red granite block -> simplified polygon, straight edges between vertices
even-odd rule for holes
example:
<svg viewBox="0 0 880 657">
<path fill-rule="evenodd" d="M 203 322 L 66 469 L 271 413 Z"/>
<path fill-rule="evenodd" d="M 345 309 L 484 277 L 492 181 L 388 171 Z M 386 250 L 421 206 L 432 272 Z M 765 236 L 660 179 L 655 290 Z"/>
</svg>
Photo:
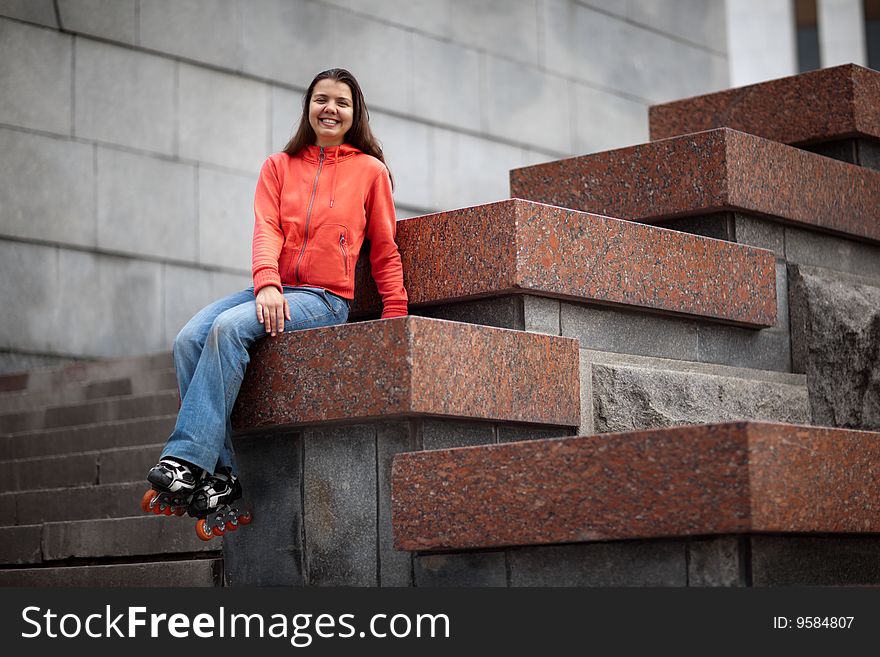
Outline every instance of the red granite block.
<svg viewBox="0 0 880 657">
<path fill-rule="evenodd" d="M 262 340 L 256 345 L 232 414 L 233 429 L 241 431 L 333 421 L 354 421 L 378 418 L 433 416 L 571 426 L 580 425 L 578 340 L 411 316 L 298 331 Z"/>
<path fill-rule="evenodd" d="M 612 305 L 641 308 L 656 312 L 692 316 L 749 326 L 772 326 L 776 319 L 775 260 L 772 252 L 600 216 L 515 199 L 399 221 L 397 236 L 410 303 L 414 307 L 494 295 L 525 293 Z M 365 280 L 368 273 L 365 269 L 356 285 L 358 292 L 356 310 L 377 309 L 380 301 Z"/>
<path fill-rule="evenodd" d="M 519 169 L 511 170 L 511 195 L 588 212 L 611 215 L 653 224 L 674 217 L 734 210 L 765 216 L 778 221 L 880 242 L 880 224 L 876 210 L 880 207 L 880 173 L 740 132 L 724 128 Z"/>
<path fill-rule="evenodd" d="M 396 549 L 421 551 L 755 532 L 810 533 L 880 533 L 880 433 L 780 424 L 740 422 L 523 442 L 395 455 L 392 471 L 392 518 Z"/>
<path fill-rule="evenodd" d="M 661 139 L 723 127 L 728 127 L 782 143 L 803 145 L 856 137 L 880 140 L 880 72 L 852 64 L 848 64 L 654 106 L 649 109 L 650 134 L 652 140 Z"/>
</svg>

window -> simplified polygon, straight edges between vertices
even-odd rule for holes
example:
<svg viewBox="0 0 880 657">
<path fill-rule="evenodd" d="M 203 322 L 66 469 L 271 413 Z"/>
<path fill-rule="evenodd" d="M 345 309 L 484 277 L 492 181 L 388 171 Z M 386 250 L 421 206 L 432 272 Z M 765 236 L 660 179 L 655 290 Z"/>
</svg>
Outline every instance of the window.
<svg viewBox="0 0 880 657">
<path fill-rule="evenodd" d="M 802 73 L 820 68 L 819 42 L 817 20 L 817 0 L 794 0 L 795 7 L 798 71 Z"/>
</svg>

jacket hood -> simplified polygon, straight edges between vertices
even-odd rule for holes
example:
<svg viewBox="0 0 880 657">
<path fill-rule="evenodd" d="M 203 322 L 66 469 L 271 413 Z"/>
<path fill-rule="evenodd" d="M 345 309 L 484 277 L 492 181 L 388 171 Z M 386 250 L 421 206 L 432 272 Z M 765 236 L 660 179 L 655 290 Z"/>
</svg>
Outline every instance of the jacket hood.
<svg viewBox="0 0 880 657">
<path fill-rule="evenodd" d="M 345 143 L 337 146 L 324 147 L 325 159 L 325 165 L 334 163 L 340 160 L 344 160 L 362 153 L 362 151 L 351 144 Z M 321 151 L 321 147 L 314 145 L 308 145 L 298 154 L 305 160 L 309 162 L 318 163 Z"/>
</svg>

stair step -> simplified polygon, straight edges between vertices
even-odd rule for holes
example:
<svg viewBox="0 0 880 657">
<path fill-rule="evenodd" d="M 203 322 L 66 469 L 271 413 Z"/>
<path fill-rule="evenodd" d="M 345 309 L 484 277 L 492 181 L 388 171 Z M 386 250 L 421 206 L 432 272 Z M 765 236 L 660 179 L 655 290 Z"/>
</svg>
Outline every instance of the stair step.
<svg viewBox="0 0 880 657">
<path fill-rule="evenodd" d="M 144 481 L 13 492 L 0 493 L 0 525 L 23 525 L 70 520 L 129 517 L 140 515 L 139 501 L 150 486 Z"/>
<path fill-rule="evenodd" d="M 768 533 L 880 534 L 880 502 L 876 482 L 880 480 L 880 433 L 782 424 L 740 422 L 512 443 L 498 445 L 397 454 L 392 465 L 392 518 L 395 548 L 414 551 L 451 550 L 719 534 Z"/>
<path fill-rule="evenodd" d="M 653 106 L 649 110 L 650 135 L 653 141 L 717 128 L 726 127 L 787 144 L 809 144 L 855 138 L 880 139 L 880 117 L 876 110 L 880 103 L 880 73 L 857 65 L 848 64 Z"/>
<path fill-rule="evenodd" d="M 32 564 L 75 559 L 127 558 L 188 553 L 201 553 L 216 552 L 222 548 L 222 538 L 204 542 L 195 534 L 195 521 L 190 517 L 144 516 L 136 517 L 66 521 L 11 527 L 0 527 L 0 564 Z"/>
<path fill-rule="evenodd" d="M 153 562 L 61 567 L 24 568 L 0 570 L 0 586 L 11 587 L 211 587 L 222 585 L 222 558 L 199 558 L 182 561 L 159 561 Z"/>
<path fill-rule="evenodd" d="M 726 128 L 722 128 L 645 144 L 511 170 L 511 196 L 594 213 L 624 217 L 637 222 L 654 223 L 689 215 L 701 216 L 730 210 L 766 216 L 780 222 L 880 243 L 880 222 L 876 222 L 876 208 L 880 206 L 880 173 Z"/>
<path fill-rule="evenodd" d="M 578 343 L 575 339 L 411 316 L 311 329 L 259 342 L 254 349 L 231 418 L 232 428 L 241 432 L 338 420 L 351 421 L 395 417 L 441 416 L 578 427 L 580 418 Z"/>
<path fill-rule="evenodd" d="M 19 372 L 12 372 L 0 375 L 0 393 L 20 393 L 26 391 L 45 390 L 63 386 L 73 382 L 91 382 L 128 377 L 135 373 L 156 369 L 167 369 L 173 367 L 172 353 L 168 351 L 149 355 L 125 358 L 79 362 L 59 367 L 41 368 Z"/>
<path fill-rule="evenodd" d="M 48 407 L 44 409 L 0 414 L 0 433 L 14 433 L 69 426 L 75 426 L 117 420 L 176 413 L 178 409 L 178 399 L 177 390 L 142 394 L 83 402 L 68 405 Z"/>
<path fill-rule="evenodd" d="M 757 327 L 774 326 L 776 319 L 774 256 L 770 252 L 602 216 L 514 199 L 398 221 L 396 238 L 406 273 L 410 307 L 417 308 L 477 298 L 515 294 L 526 294 L 623 307 Z M 359 268 L 356 286 L 359 292 L 352 312 L 377 312 L 381 304 L 366 267 Z"/>
<path fill-rule="evenodd" d="M 0 462 L 0 492 L 25 491 L 53 488 L 72 487 L 112 483 L 143 481 L 150 467 L 156 463 L 164 444 L 153 444 L 43 457 L 17 459 Z"/>
<path fill-rule="evenodd" d="M 0 414 L 32 410 L 53 406 L 69 405 L 92 400 L 175 390 L 177 386 L 176 375 L 173 368 L 139 371 L 126 377 L 88 382 L 71 382 L 50 390 L 38 390 L 29 392 L 7 393 L 0 396 Z"/>
<path fill-rule="evenodd" d="M 177 415 L 173 414 L 127 420 L 104 422 L 79 426 L 17 433 L 0 437 L 0 460 L 49 456 L 156 443 L 167 439 L 175 425 Z"/>
</svg>

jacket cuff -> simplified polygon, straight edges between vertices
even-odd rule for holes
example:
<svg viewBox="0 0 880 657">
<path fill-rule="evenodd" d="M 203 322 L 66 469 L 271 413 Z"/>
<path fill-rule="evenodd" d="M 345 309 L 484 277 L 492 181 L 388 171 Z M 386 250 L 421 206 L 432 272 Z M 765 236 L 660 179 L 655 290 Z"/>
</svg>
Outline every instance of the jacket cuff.
<svg viewBox="0 0 880 657">
<path fill-rule="evenodd" d="M 382 319 L 405 316 L 408 315 L 408 309 L 406 304 L 398 305 L 389 304 L 383 308 L 383 311 L 381 317 Z"/>
<path fill-rule="evenodd" d="M 264 287 L 271 285 L 275 286 L 279 291 L 283 293 L 283 289 L 278 272 L 271 269 L 263 269 L 255 274 L 253 278 L 254 284 L 254 291 L 255 295 Z"/>
</svg>

